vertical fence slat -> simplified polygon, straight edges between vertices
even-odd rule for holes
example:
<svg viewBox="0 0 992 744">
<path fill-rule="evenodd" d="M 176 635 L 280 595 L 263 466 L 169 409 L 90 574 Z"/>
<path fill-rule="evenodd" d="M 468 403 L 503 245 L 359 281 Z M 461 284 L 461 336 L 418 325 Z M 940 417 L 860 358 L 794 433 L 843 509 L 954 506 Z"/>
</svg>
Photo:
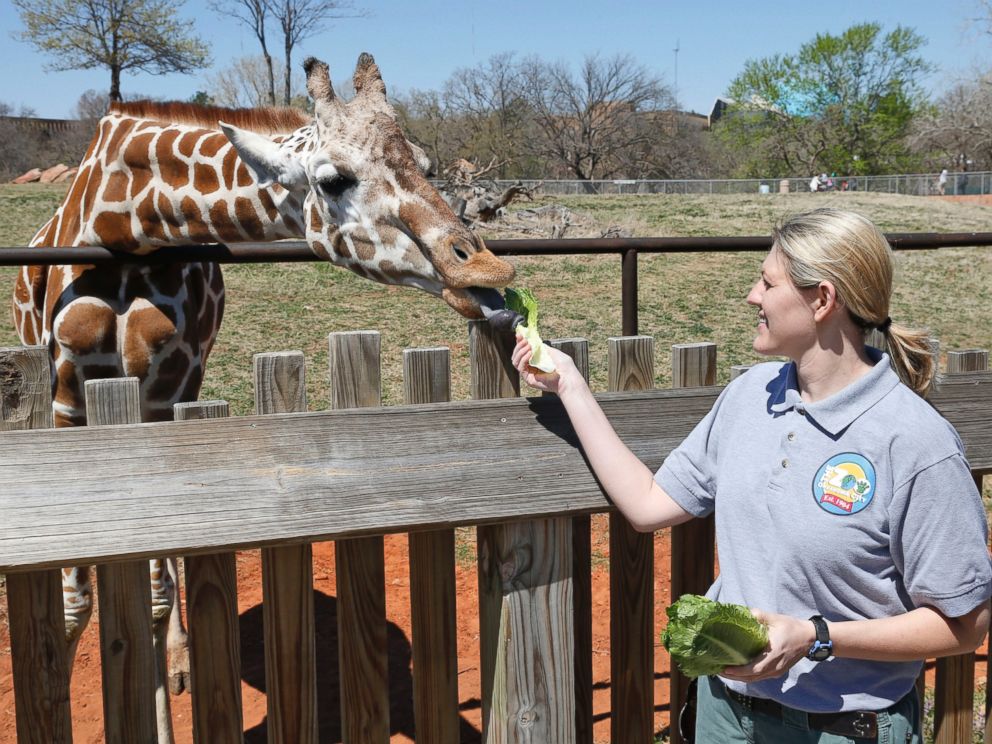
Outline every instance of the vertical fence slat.
<svg viewBox="0 0 992 744">
<path fill-rule="evenodd" d="M 479 527 L 477 531 L 480 599 L 480 639 L 483 697 L 483 740 L 490 744 L 514 741 L 573 742 L 575 738 L 574 678 L 572 668 L 574 641 L 572 618 L 572 522 L 567 517 Z M 509 360 L 513 336 L 497 333 L 484 321 L 469 323 L 473 398 L 514 397 L 519 389 L 519 379 Z"/>
<path fill-rule="evenodd" d="M 98 566 L 97 572 L 105 737 L 108 744 L 127 744 L 157 741 L 155 668 L 165 662 L 163 649 L 156 655 L 153 646 L 149 563 L 146 559 Z M 137 378 L 86 381 L 85 386 L 87 421 L 90 426 L 136 423 L 141 421 L 139 386 Z M 168 709 L 168 692 L 162 689 L 158 693 Z"/>
<path fill-rule="evenodd" d="M 43 570 L 8 575 L 6 586 L 15 704 L 15 715 L 18 744 L 71 744 L 71 720 L 61 579 L 59 570 Z M 53 423 L 48 352 L 44 346 L 0 348 L 0 431 L 51 428 Z"/>
<path fill-rule="evenodd" d="M 704 594 L 712 582 L 715 568 L 714 562 L 715 518 L 711 515 L 701 519 L 695 519 L 671 528 L 671 598 L 673 602 L 685 593 Z M 713 385 L 716 379 L 717 349 L 714 343 L 678 344 L 672 346 L 673 388 L 679 388 Z M 677 725 L 679 711 L 685 703 L 688 681 L 672 663 L 670 679 L 671 742 L 679 744 L 683 741 Z"/>
<path fill-rule="evenodd" d="M 426 744 L 458 744 L 459 738 L 455 577 L 455 531 L 449 528 L 409 534 L 410 586 L 414 706 L 417 741 Z M 450 400 L 450 356 L 448 348 L 406 349 L 403 354 L 404 376 L 404 402 L 408 404 L 446 402 Z"/>
<path fill-rule="evenodd" d="M 613 742 L 648 742 L 652 740 L 654 724 L 653 676 L 654 662 L 654 534 L 636 532 L 620 513 L 610 513 L 610 603 L 611 667 L 611 738 Z M 647 336 L 608 339 L 609 391 L 649 390 L 654 384 L 654 339 Z"/>
<path fill-rule="evenodd" d="M 975 655 L 971 653 L 936 659 L 934 702 L 934 728 L 935 744 L 954 744 L 958 742 L 971 741 L 974 710 Z M 989 358 L 988 350 L 974 349 L 947 352 L 947 375 L 987 371 Z M 975 481 L 980 494 L 982 490 L 982 477 L 980 473 L 974 473 Z"/>
<path fill-rule="evenodd" d="M 243 740 L 240 645 L 235 552 L 226 552 L 207 555 L 188 556 L 184 559 L 186 582 L 186 607 L 189 636 L 193 739 L 198 744 L 240 744 Z M 178 421 L 224 418 L 230 414 L 227 401 L 204 401 L 175 404 L 173 417 Z"/>
<path fill-rule="evenodd" d="M 345 744 L 389 742 L 388 660 L 386 642 L 384 543 L 382 536 L 337 540 L 335 549 L 338 596 L 337 600 L 341 703 L 342 713 L 342 740 Z M 334 409 L 377 406 L 381 404 L 380 334 L 372 330 L 329 334 L 329 361 L 331 405 Z"/>
<path fill-rule="evenodd" d="M 317 740 L 317 724 L 312 546 L 308 544 L 262 548 L 263 622 L 268 741 L 272 744 L 315 744 Z M 296 412 L 306 411 L 305 359 L 301 351 L 258 354 L 254 356 L 255 413 L 260 414 Z"/>
<path fill-rule="evenodd" d="M 572 518 L 572 557 L 574 646 L 573 666 L 575 680 L 576 744 L 592 744 L 593 734 L 592 611 L 591 519 L 588 514 Z M 589 378 L 589 363 L 588 340 L 579 338 L 549 340 L 548 344 L 569 355 L 574 361 L 577 368 L 587 382 Z"/>
</svg>

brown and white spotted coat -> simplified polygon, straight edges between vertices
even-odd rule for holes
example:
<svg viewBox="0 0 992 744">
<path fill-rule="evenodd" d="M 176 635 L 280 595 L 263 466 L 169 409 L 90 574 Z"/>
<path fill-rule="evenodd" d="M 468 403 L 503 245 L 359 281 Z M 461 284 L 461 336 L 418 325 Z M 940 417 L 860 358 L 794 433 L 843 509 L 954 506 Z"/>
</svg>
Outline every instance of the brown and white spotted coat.
<svg viewBox="0 0 992 744">
<path fill-rule="evenodd" d="M 234 110 L 179 104 L 114 104 L 103 119 L 59 210 L 31 241 L 34 246 L 100 246 L 139 254 L 185 244 L 269 240 L 305 236 L 316 255 L 378 282 L 416 287 L 441 297 L 465 317 L 482 317 L 482 305 L 492 306 L 494 290 L 512 281 L 513 267 L 497 258 L 460 222 L 423 174 L 424 154 L 408 142 L 397 125 L 376 64 L 363 53 L 354 72 L 355 98 L 346 104 L 335 96 L 326 64 L 310 58 L 305 65 L 315 116 L 292 110 Z M 115 268 L 86 266 L 23 267 L 14 288 L 14 321 L 24 344 L 45 344 L 50 351 L 56 426 L 85 425 L 84 383 L 88 379 L 131 376 L 139 378 L 143 421 L 170 420 L 174 403 L 197 399 L 207 359 L 223 316 L 224 290 L 220 267 L 209 262 Z M 166 625 L 173 665 L 172 691 L 181 691 L 188 663 L 179 611 L 175 612 L 175 567 L 164 560 L 151 561 L 153 615 L 158 655 L 164 659 Z M 93 611 L 89 568 L 79 567 L 62 571 L 71 666 L 78 638 Z M 159 741 L 172 741 L 164 665 L 158 673 Z"/>
</svg>

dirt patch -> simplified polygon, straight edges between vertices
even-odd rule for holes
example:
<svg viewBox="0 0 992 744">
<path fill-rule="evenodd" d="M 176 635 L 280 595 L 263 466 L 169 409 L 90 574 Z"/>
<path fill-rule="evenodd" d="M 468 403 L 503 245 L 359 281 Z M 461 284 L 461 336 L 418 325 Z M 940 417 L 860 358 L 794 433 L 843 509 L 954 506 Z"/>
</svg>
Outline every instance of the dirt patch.
<svg viewBox="0 0 992 744">
<path fill-rule="evenodd" d="M 390 722 L 393 742 L 414 742 L 414 725 L 412 709 L 411 637 L 407 540 L 403 534 L 385 538 L 386 584 L 390 687 Z M 266 736 L 266 705 L 261 612 L 261 566 L 257 551 L 238 554 L 238 584 L 241 636 L 243 717 L 246 743 L 262 743 Z M 481 740 L 481 685 L 479 663 L 478 592 L 473 544 L 459 544 L 456 570 L 458 674 L 462 743 Z M 337 666 L 336 597 L 333 543 L 314 544 L 314 573 L 319 722 L 321 743 L 340 742 Z M 610 737 L 610 694 L 608 524 L 605 515 L 594 515 L 592 531 L 594 741 L 607 742 Z M 103 740 L 103 721 L 97 617 L 81 639 L 71 685 L 74 744 L 100 744 Z M 0 744 L 14 744 L 16 738 L 9 637 L 3 601 L 0 605 Z M 657 633 L 668 602 L 669 539 L 667 531 L 658 533 L 655 541 Z M 659 731 L 668 724 L 668 658 L 659 642 L 655 648 L 655 731 Z M 177 744 L 192 743 L 190 696 L 186 694 L 171 699 Z"/>
</svg>

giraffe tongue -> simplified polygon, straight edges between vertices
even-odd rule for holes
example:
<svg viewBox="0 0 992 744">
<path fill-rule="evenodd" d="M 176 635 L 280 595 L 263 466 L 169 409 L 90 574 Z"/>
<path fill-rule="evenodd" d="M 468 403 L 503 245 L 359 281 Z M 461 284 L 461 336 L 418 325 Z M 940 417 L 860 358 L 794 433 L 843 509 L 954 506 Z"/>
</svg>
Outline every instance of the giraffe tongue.
<svg viewBox="0 0 992 744">
<path fill-rule="evenodd" d="M 497 290 L 489 288 L 478 288 L 474 287 L 469 290 L 478 303 L 484 316 L 496 330 L 508 332 L 512 332 L 517 324 L 521 323 L 525 320 L 521 315 L 505 308 L 505 301 L 503 297 Z"/>
</svg>

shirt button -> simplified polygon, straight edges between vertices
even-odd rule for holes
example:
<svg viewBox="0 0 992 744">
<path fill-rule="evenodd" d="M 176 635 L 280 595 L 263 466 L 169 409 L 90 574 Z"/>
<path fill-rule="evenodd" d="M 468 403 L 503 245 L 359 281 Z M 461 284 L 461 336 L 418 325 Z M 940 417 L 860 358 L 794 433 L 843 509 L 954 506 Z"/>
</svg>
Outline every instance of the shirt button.
<svg viewBox="0 0 992 744">
<path fill-rule="evenodd" d="M 793 432 L 789 432 L 787 436 L 788 441 L 794 441 L 796 438 L 796 434 Z"/>
<path fill-rule="evenodd" d="M 788 468 L 789 466 L 789 460 L 784 458 L 781 462 L 782 468 Z"/>
</svg>

